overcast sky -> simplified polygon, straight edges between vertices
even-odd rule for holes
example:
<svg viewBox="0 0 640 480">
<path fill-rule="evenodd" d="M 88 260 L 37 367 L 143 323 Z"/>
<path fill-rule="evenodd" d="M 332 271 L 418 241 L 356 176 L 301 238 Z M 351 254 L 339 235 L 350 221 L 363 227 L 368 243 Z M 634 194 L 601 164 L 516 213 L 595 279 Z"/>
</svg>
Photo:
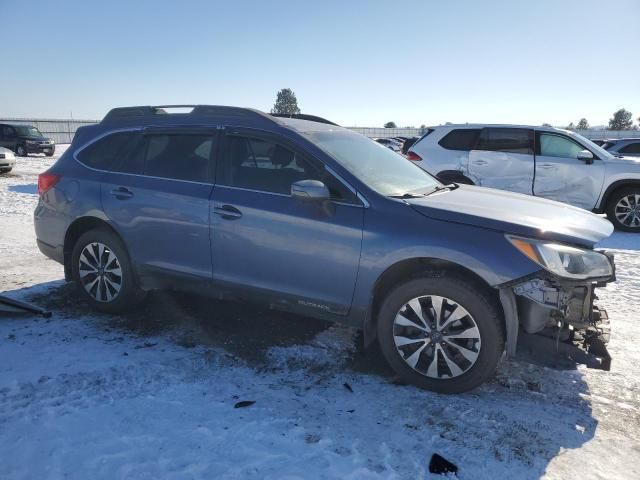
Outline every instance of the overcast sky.
<svg viewBox="0 0 640 480">
<path fill-rule="evenodd" d="M 270 110 L 280 87 L 293 89 L 303 112 L 323 116 L 345 126 L 379 126 L 390 120 L 402 126 L 450 122 L 549 123 L 561 126 L 585 116 L 592 125 L 605 124 L 616 109 L 624 107 L 640 117 L 640 0 L 522 1 L 262 1 L 41 1 L 0 0 L 0 35 L 3 45 L 0 79 L 0 116 L 48 117 L 100 118 L 113 106 L 188 103 L 235 105 Z"/>
</svg>

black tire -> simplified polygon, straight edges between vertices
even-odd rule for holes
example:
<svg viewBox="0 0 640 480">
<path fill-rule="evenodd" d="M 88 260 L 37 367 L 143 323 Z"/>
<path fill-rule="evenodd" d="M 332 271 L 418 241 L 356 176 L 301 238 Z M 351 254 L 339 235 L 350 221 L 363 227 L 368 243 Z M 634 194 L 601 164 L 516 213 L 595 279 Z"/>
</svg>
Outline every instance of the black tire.
<svg viewBox="0 0 640 480">
<path fill-rule="evenodd" d="M 80 293 L 87 303 L 94 308 L 109 313 L 120 313 L 131 310 L 137 306 L 144 298 L 145 294 L 139 289 L 137 280 L 129 258 L 127 250 L 118 236 L 106 229 L 95 229 L 82 234 L 74 246 L 71 257 L 72 277 L 76 284 Z M 98 243 L 106 246 L 115 256 L 121 270 L 120 285 L 120 290 L 111 300 L 107 300 L 105 292 L 107 287 L 104 280 L 98 279 L 98 288 L 103 286 L 101 301 L 88 292 L 80 276 L 80 257 L 85 247 Z M 111 295 L 114 290 L 110 290 Z M 118 277 L 110 277 L 113 279 Z"/>
<path fill-rule="evenodd" d="M 23 157 L 27 157 L 28 155 L 28 153 L 25 146 L 21 144 L 19 144 L 16 146 L 16 150 L 15 152 L 17 156 Z"/>
<path fill-rule="evenodd" d="M 4 169 L 0 169 L 0 174 L 5 174 L 11 172 L 12 168 L 2 168 Z"/>
<path fill-rule="evenodd" d="M 606 212 L 608 218 L 612 223 L 616 229 L 623 231 L 640 233 L 640 204 L 635 204 L 635 196 L 638 195 L 638 199 L 640 199 L 640 186 L 630 186 L 615 191 L 610 195 L 607 203 Z M 630 206 L 637 209 L 635 211 L 638 220 L 633 221 L 633 211 L 629 220 L 629 224 L 627 225 L 616 216 L 616 212 L 619 202 L 623 201 L 627 197 L 627 203 L 631 202 Z M 629 196 L 633 197 L 633 201 Z"/>
<path fill-rule="evenodd" d="M 424 389 L 447 394 L 466 392 L 480 385 L 492 376 L 504 350 L 505 338 L 502 326 L 502 316 L 487 292 L 475 285 L 456 276 L 444 274 L 438 277 L 425 277 L 412 280 L 399 286 L 389 293 L 382 303 L 378 316 L 377 329 L 379 343 L 384 356 L 390 365 L 403 380 Z M 396 317 L 401 308 L 410 300 L 429 295 L 444 297 L 457 303 L 468 312 L 477 326 L 480 336 L 481 345 L 474 364 L 460 375 L 449 378 L 432 378 L 417 371 L 408 364 L 399 352 L 394 339 L 394 328 L 403 328 L 394 325 Z M 444 358 L 438 353 L 436 364 L 444 362 Z"/>
<path fill-rule="evenodd" d="M 53 150 L 52 152 L 45 152 L 45 155 L 48 157 L 52 157 L 54 154 Z"/>
</svg>

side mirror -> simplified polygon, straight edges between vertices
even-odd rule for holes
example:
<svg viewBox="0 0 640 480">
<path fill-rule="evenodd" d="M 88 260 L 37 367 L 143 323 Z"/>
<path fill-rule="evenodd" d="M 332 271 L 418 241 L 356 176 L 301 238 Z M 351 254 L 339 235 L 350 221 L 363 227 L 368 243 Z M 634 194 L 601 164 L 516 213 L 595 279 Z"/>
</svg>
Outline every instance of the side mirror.
<svg viewBox="0 0 640 480">
<path fill-rule="evenodd" d="M 577 153 L 577 159 L 583 161 L 587 164 L 592 164 L 594 160 L 594 157 L 591 151 L 585 149 Z"/>
<path fill-rule="evenodd" d="M 328 201 L 330 198 L 330 192 L 323 182 L 315 180 L 301 180 L 292 184 L 291 189 L 291 195 L 294 199 L 305 202 L 315 202 L 320 203 Z"/>
</svg>

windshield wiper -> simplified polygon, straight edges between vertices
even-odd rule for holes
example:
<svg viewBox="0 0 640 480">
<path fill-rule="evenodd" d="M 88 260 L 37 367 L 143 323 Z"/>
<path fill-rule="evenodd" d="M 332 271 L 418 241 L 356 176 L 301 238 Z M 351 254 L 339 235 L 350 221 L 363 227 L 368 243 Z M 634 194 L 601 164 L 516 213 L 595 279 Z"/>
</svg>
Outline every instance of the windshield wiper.
<svg viewBox="0 0 640 480">
<path fill-rule="evenodd" d="M 420 194 L 410 193 L 406 192 L 408 193 L 401 194 L 389 195 L 389 197 L 394 198 L 404 199 L 415 198 L 419 198 L 424 196 L 424 194 Z"/>
<path fill-rule="evenodd" d="M 434 189 L 424 194 L 424 196 L 428 196 L 435 193 L 442 191 L 447 190 L 451 191 L 456 189 L 459 188 L 459 184 L 455 183 L 451 183 L 443 186 L 437 185 L 439 186 L 434 187 Z"/>
</svg>

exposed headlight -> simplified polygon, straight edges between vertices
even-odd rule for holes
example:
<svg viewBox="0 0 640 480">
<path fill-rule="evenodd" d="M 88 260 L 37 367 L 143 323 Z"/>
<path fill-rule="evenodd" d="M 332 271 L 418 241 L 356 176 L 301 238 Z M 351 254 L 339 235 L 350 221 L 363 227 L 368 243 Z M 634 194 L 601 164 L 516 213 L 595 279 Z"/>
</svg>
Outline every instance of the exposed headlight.
<svg viewBox="0 0 640 480">
<path fill-rule="evenodd" d="M 582 249 L 558 243 L 554 243 L 545 241 L 507 235 L 506 238 L 523 254 L 550 272 L 564 278 L 575 279 L 582 279 L 608 277 L 614 273 L 608 258 L 604 254 L 592 250 Z"/>
</svg>

